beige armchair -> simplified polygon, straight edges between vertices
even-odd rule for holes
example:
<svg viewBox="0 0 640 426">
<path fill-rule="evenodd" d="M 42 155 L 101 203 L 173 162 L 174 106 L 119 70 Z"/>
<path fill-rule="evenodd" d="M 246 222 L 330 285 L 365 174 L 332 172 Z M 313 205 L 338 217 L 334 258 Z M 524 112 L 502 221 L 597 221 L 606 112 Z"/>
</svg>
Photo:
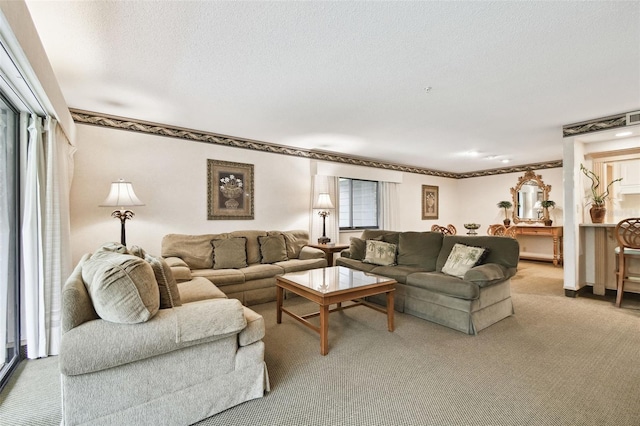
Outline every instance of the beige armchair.
<svg viewBox="0 0 640 426">
<path fill-rule="evenodd" d="M 248 400 L 261 397 L 269 387 L 264 355 L 264 322 L 261 316 L 242 305 L 238 300 L 228 299 L 207 280 L 202 278 L 179 284 L 178 289 L 183 292 L 182 305 L 159 309 L 155 294 L 143 295 L 144 287 L 134 282 L 135 292 L 140 293 L 144 303 L 134 308 L 150 312 L 150 319 L 121 314 L 122 305 L 129 303 L 129 294 L 122 298 L 111 293 L 108 301 L 100 299 L 98 290 L 85 279 L 99 280 L 105 276 L 92 272 L 87 265 L 91 257 L 88 253 L 82 259 L 64 286 L 62 304 L 63 330 L 59 360 L 62 389 L 63 424 L 134 424 L 138 425 L 191 424 Z M 119 265 L 127 271 L 123 276 L 135 276 L 139 282 L 148 278 L 150 269 L 131 255 L 113 253 L 108 262 L 119 256 L 124 260 Z M 185 303 L 199 295 L 213 298 Z M 112 277 L 117 267 L 108 271 Z M 102 319 L 97 312 L 110 319 Z"/>
</svg>

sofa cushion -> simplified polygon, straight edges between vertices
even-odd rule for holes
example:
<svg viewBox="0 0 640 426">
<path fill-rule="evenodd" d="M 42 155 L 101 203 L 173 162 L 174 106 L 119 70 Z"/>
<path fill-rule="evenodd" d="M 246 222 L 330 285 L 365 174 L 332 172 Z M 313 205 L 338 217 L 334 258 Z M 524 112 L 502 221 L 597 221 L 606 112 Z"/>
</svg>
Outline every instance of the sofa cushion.
<svg viewBox="0 0 640 426">
<path fill-rule="evenodd" d="M 396 264 L 396 245 L 382 241 L 372 240 L 366 240 L 366 246 L 364 262 L 379 265 L 389 266 Z"/>
<path fill-rule="evenodd" d="M 245 281 L 257 280 L 265 278 L 270 278 L 280 274 L 284 274 L 284 269 L 276 264 L 253 264 L 239 270 L 245 275 Z"/>
<path fill-rule="evenodd" d="M 282 234 L 257 237 L 260 244 L 261 259 L 261 263 L 268 264 L 288 260 L 286 245 L 284 237 Z"/>
<path fill-rule="evenodd" d="M 240 269 L 201 269 L 197 270 L 193 270 L 192 274 L 194 278 L 198 277 L 202 277 L 207 279 L 217 286 L 221 286 L 235 284 L 241 284 L 245 282 L 245 276 Z"/>
<path fill-rule="evenodd" d="M 169 257 L 164 259 L 168 265 L 171 269 L 174 277 L 178 283 L 191 280 L 192 278 L 191 270 L 187 264 L 180 258 L 176 257 Z"/>
<path fill-rule="evenodd" d="M 158 284 L 160 300 L 160 309 L 170 308 L 176 306 L 181 306 L 180 294 L 177 285 L 177 283 L 169 266 L 163 259 L 150 255 L 142 248 L 134 245 L 129 249 L 130 253 L 148 262 L 152 267 L 157 284 Z"/>
<path fill-rule="evenodd" d="M 215 240 L 212 241 L 213 249 L 213 269 L 236 269 L 246 267 L 247 265 L 246 245 L 247 239 L 243 237 L 233 237 L 225 239 Z"/>
<path fill-rule="evenodd" d="M 436 270 L 436 264 L 442 245 L 443 235 L 438 232 L 401 232 L 399 236 L 398 252 L 397 261 L 398 265 L 416 266 L 431 271 Z"/>
<path fill-rule="evenodd" d="M 350 239 L 349 256 L 351 259 L 358 260 L 362 261 L 365 257 L 365 251 L 366 245 L 365 240 L 355 237 L 351 237 Z"/>
<path fill-rule="evenodd" d="M 453 247 L 442 269 L 443 273 L 461 278 L 463 278 L 466 272 L 474 266 L 480 263 L 487 250 L 482 247 L 475 247 L 457 243 Z"/>
<path fill-rule="evenodd" d="M 412 274 L 407 277 L 407 285 L 410 287 L 415 287 L 429 290 L 435 293 L 446 295 L 460 299 L 471 300 L 479 299 L 480 291 L 479 287 L 476 283 L 465 281 L 456 277 L 436 272 L 424 272 Z"/>
<path fill-rule="evenodd" d="M 419 272 L 427 272 L 427 270 L 423 268 L 412 266 L 394 265 L 396 266 L 377 266 L 370 271 L 371 273 L 384 276 L 393 279 L 402 284 L 406 283 L 407 277 L 411 274 Z"/>
<path fill-rule="evenodd" d="M 326 258 L 322 257 L 323 258 L 301 259 L 288 259 L 290 260 L 274 263 L 283 269 L 284 273 L 288 273 L 308 270 L 326 267 L 327 263 Z"/>
<path fill-rule="evenodd" d="M 144 322 L 152 318 L 157 312 L 159 308 L 159 291 L 152 267 L 145 261 L 133 255 L 121 254 L 116 252 L 102 251 L 96 253 L 84 263 L 82 270 L 82 276 L 97 314 L 102 318 L 111 322 L 129 324 Z"/>
<path fill-rule="evenodd" d="M 182 303 L 189 303 L 202 300 L 222 298 L 227 298 L 227 296 L 210 281 L 203 277 L 194 277 L 193 279 L 185 282 L 179 283 L 178 286 L 180 293 Z"/>
<path fill-rule="evenodd" d="M 211 240 L 226 238 L 226 234 L 210 234 L 196 235 L 168 234 L 163 237 L 161 257 L 178 257 L 184 260 L 191 269 L 200 269 L 211 268 L 213 265 L 213 248 L 211 244 Z"/>
<path fill-rule="evenodd" d="M 123 254 L 131 254 L 127 248 L 127 247 L 120 243 L 114 242 L 106 242 L 108 243 L 103 243 L 101 246 L 96 249 L 95 253 L 101 252 L 102 251 L 106 251 L 118 253 Z"/>
</svg>

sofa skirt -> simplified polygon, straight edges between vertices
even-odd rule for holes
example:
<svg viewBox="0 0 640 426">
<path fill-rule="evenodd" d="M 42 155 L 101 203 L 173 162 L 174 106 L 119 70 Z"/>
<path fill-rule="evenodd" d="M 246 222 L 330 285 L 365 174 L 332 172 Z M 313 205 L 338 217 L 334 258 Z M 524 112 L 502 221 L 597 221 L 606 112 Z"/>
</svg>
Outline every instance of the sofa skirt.
<svg viewBox="0 0 640 426">
<path fill-rule="evenodd" d="M 409 314 L 472 335 L 507 317 L 513 315 L 514 311 L 510 291 L 510 279 L 481 289 L 479 299 L 469 300 L 452 297 L 420 288 L 407 286 L 406 290 L 404 311 Z"/>
</svg>

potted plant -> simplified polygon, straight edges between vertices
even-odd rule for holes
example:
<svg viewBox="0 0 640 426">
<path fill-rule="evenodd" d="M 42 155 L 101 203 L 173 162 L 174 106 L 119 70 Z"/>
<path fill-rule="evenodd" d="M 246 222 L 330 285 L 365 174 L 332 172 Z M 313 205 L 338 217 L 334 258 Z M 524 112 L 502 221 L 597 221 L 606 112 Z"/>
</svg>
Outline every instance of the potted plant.
<svg viewBox="0 0 640 426">
<path fill-rule="evenodd" d="M 510 220 L 508 217 L 508 209 L 512 207 L 512 203 L 509 201 L 500 201 L 497 205 L 497 207 L 505 209 L 504 210 L 505 214 L 505 218 L 503 222 L 505 226 L 509 226 L 510 224 Z"/>
<path fill-rule="evenodd" d="M 612 181 L 607 185 L 603 192 L 599 193 L 598 189 L 600 185 L 600 177 L 590 170 L 589 170 L 580 163 L 580 168 L 584 175 L 591 180 L 591 185 L 589 198 L 590 198 L 589 202 L 592 206 L 590 210 L 590 215 L 593 223 L 603 223 L 606 213 L 606 207 L 605 205 L 607 198 L 610 194 L 609 189 L 614 183 L 623 180 L 619 178 Z"/>
<path fill-rule="evenodd" d="M 541 202 L 541 207 L 545 210 L 544 221 L 545 226 L 551 226 L 553 221 L 550 218 L 548 209 L 551 208 L 555 208 L 556 203 L 554 201 L 550 200 L 544 200 L 542 201 Z"/>
</svg>

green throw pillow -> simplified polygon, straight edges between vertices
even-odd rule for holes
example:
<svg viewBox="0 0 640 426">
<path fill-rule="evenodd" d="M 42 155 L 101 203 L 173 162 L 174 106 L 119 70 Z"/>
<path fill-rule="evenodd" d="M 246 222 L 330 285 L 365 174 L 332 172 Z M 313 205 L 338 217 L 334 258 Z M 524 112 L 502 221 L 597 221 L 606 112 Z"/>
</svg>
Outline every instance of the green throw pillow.
<svg viewBox="0 0 640 426">
<path fill-rule="evenodd" d="M 212 240 L 214 261 L 213 269 L 237 269 L 247 267 L 246 244 L 246 238 L 242 237 L 235 237 L 226 239 Z"/>
<path fill-rule="evenodd" d="M 366 243 L 365 257 L 363 262 L 384 266 L 391 266 L 396 264 L 396 245 L 393 244 L 375 240 L 367 240 Z"/>
<path fill-rule="evenodd" d="M 468 246 L 462 244 L 456 243 L 453 247 L 442 270 L 443 273 L 461 278 L 464 278 L 464 276 L 467 271 L 481 262 L 487 252 L 487 248 Z"/>
<path fill-rule="evenodd" d="M 260 246 L 261 259 L 261 263 L 268 264 L 288 260 L 285 240 L 284 235 L 280 234 L 278 235 L 260 236 L 258 238 Z"/>
<path fill-rule="evenodd" d="M 349 255 L 351 259 L 358 260 L 362 261 L 365 257 L 365 240 L 355 237 L 351 237 L 350 240 Z"/>
</svg>

